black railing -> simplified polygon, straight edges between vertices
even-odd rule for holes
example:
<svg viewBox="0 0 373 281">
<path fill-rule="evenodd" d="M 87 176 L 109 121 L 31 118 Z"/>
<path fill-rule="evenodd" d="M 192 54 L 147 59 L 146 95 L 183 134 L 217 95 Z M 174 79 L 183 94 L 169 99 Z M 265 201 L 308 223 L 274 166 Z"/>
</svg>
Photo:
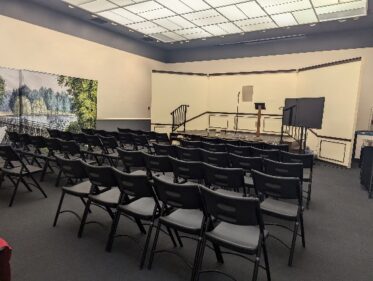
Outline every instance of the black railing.
<svg viewBox="0 0 373 281">
<path fill-rule="evenodd" d="M 172 132 L 174 132 L 179 128 L 183 126 L 183 130 L 185 133 L 186 128 L 186 124 L 187 118 L 186 120 L 187 112 L 187 108 L 190 106 L 188 105 L 181 105 L 173 111 L 171 112 L 172 120 Z"/>
<path fill-rule="evenodd" d="M 294 115 L 294 109 L 296 108 L 296 104 L 292 106 L 285 108 L 283 108 L 283 115 L 281 131 L 281 142 L 283 142 L 283 138 L 285 134 L 290 137 L 292 138 L 298 143 L 299 147 L 299 152 L 304 152 L 306 149 L 307 133 L 307 129 L 306 127 L 293 125 L 294 121 L 293 119 Z M 285 123 L 289 123 L 289 125 L 284 125 L 285 118 L 289 118 L 289 121 Z"/>
</svg>

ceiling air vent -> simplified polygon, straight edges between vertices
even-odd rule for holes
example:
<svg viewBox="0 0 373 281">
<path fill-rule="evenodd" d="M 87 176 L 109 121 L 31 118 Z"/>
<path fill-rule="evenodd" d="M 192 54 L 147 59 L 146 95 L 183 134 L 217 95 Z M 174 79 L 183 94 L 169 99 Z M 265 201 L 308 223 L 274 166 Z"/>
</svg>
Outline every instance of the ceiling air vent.
<svg viewBox="0 0 373 281">
<path fill-rule="evenodd" d="M 99 24 L 105 24 L 108 22 L 100 18 L 93 18 L 89 20 L 91 20 L 91 21 L 96 23 Z"/>
</svg>

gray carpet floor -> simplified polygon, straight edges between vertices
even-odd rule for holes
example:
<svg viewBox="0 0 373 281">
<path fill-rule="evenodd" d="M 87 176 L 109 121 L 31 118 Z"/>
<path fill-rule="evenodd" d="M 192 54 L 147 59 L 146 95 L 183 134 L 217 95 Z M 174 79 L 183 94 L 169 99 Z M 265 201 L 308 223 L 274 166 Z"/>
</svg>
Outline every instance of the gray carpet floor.
<svg viewBox="0 0 373 281">
<path fill-rule="evenodd" d="M 75 217 L 69 214 L 61 214 L 57 227 L 53 228 L 52 224 L 60 195 L 60 189 L 55 187 L 53 183 L 55 175 L 50 174 L 43 184 L 49 199 L 44 199 L 38 191 L 29 192 L 21 186 L 13 208 L 7 207 L 12 191 L 9 181 L 4 182 L 0 190 L 0 236 L 6 239 L 13 247 L 12 265 L 13 281 L 96 281 L 189 280 L 190 271 L 176 256 L 167 254 L 157 254 L 152 270 L 139 270 L 138 265 L 140 254 L 139 246 L 143 246 L 144 238 L 133 223 L 124 217 L 121 220 L 118 233 L 133 235 L 141 240 L 139 245 L 127 238 L 119 238 L 115 241 L 112 253 L 107 253 L 104 249 L 111 223 L 110 217 L 101 209 L 94 207 L 90 218 L 101 222 L 103 226 L 95 224 L 87 225 L 83 238 L 78 239 L 77 234 L 79 223 Z M 298 240 L 293 267 L 287 267 L 288 250 L 273 239 L 267 240 L 273 281 L 373 281 L 373 200 L 368 199 L 367 192 L 359 186 L 359 169 L 343 169 L 319 163 L 315 166 L 312 203 L 309 210 L 305 211 L 306 249 L 302 248 L 300 239 Z M 234 256 L 225 256 L 225 264 L 217 265 L 214 253 L 206 249 L 203 267 L 223 270 L 241 280 L 251 280 L 252 265 L 246 261 Z M 83 213 L 83 204 L 77 199 L 66 196 L 63 208 L 73 209 L 79 213 Z M 188 259 L 192 260 L 195 247 L 194 241 L 185 241 L 184 248 L 176 250 Z M 269 232 L 290 242 L 290 233 L 271 227 Z M 199 280 L 228 280 L 225 276 L 214 274 L 202 274 Z M 168 237 L 161 234 L 159 248 L 172 248 Z M 266 280 L 265 272 L 261 269 L 258 280 Z"/>
</svg>

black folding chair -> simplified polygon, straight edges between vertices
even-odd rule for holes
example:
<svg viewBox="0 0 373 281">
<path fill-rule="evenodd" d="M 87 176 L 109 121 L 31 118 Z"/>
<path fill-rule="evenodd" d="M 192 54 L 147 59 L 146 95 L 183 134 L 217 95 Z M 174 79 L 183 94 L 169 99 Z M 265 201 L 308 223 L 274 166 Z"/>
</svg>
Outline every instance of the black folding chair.
<svg viewBox="0 0 373 281">
<path fill-rule="evenodd" d="M 262 158 L 260 157 L 248 157 L 232 154 L 230 154 L 229 157 L 231 165 L 231 167 L 236 168 L 241 168 L 244 170 L 245 174 L 244 181 L 245 179 L 245 185 L 249 190 L 250 192 L 250 189 L 254 188 L 253 180 L 251 175 L 251 171 L 254 170 L 262 171 Z"/>
<path fill-rule="evenodd" d="M 182 146 L 185 148 L 201 148 L 202 146 L 202 142 L 200 141 L 190 141 L 182 139 L 181 142 L 180 140 Z"/>
<path fill-rule="evenodd" d="M 253 170 L 252 172 L 254 181 L 254 184 L 258 197 L 265 199 L 261 203 L 261 209 L 264 214 L 286 221 L 294 223 L 294 228 L 292 229 L 284 225 L 275 223 L 266 223 L 266 225 L 271 225 L 280 227 L 288 230 L 293 233 L 291 247 L 278 238 L 270 235 L 290 250 L 290 253 L 287 265 L 292 266 L 294 252 L 299 226 L 301 227 L 302 246 L 305 247 L 305 238 L 303 218 L 302 188 L 300 179 L 295 177 L 282 177 L 274 176 Z"/>
<path fill-rule="evenodd" d="M 179 146 L 177 146 L 176 149 L 178 158 L 185 161 L 202 161 L 202 159 L 201 150 L 198 148 L 187 148 Z"/>
<path fill-rule="evenodd" d="M 150 223 L 144 248 L 141 256 L 140 267 L 142 270 L 145 261 L 154 225 L 155 219 L 159 217 L 160 213 L 160 206 L 156 198 L 153 188 L 146 175 L 137 175 L 125 173 L 114 168 L 114 172 L 121 194 L 121 199 L 116 211 L 107 243 L 106 249 L 109 253 L 111 251 L 114 240 L 118 236 L 116 235 L 117 229 L 121 215 L 124 215 L 133 219 L 139 227 L 141 233 L 146 234 L 146 230 L 143 226 L 142 221 L 146 221 Z M 120 237 L 131 237 L 127 235 L 120 235 Z"/>
<path fill-rule="evenodd" d="M 244 170 L 240 168 L 225 168 L 214 166 L 203 162 L 203 167 L 205 176 L 204 181 L 206 186 L 217 191 L 218 192 L 235 196 L 246 196 L 247 194 L 244 179 Z"/>
<path fill-rule="evenodd" d="M 6 133 L 8 137 L 8 139 L 10 143 L 13 147 L 17 149 L 18 148 L 20 148 L 21 144 L 21 142 L 20 135 L 16 132 L 6 130 Z"/>
<path fill-rule="evenodd" d="M 264 159 L 269 159 L 277 161 L 279 161 L 279 157 L 280 155 L 279 150 L 273 149 L 261 149 L 252 147 L 251 150 L 251 155 L 254 157 L 260 157 Z"/>
<path fill-rule="evenodd" d="M 244 146 L 248 146 L 256 148 L 263 149 L 265 145 L 265 143 L 263 142 L 247 141 L 241 141 L 241 145 Z"/>
<path fill-rule="evenodd" d="M 124 171 L 128 173 L 134 172 L 135 171 L 139 171 L 140 174 L 146 174 L 146 166 L 144 157 L 144 153 L 140 151 L 131 151 L 120 149 L 118 148 L 117 150 L 119 157 L 122 162 L 124 166 Z"/>
<path fill-rule="evenodd" d="M 300 154 L 292 153 L 281 151 L 280 156 L 282 162 L 291 163 L 302 163 L 303 167 L 303 182 L 308 184 L 307 185 L 307 190 L 305 191 L 306 195 L 306 207 L 309 208 L 309 206 L 311 199 L 312 185 L 313 173 L 314 159 L 314 155 L 312 154 Z"/>
<path fill-rule="evenodd" d="M 84 230 L 85 225 L 91 223 L 86 221 L 90 210 L 91 203 L 92 204 L 99 207 L 107 211 L 111 218 L 114 219 L 114 214 L 113 209 L 116 209 L 119 203 L 120 197 L 120 192 L 113 169 L 109 166 L 94 166 L 83 162 L 84 168 L 87 176 L 89 180 L 92 185 L 88 198 L 81 222 L 78 234 L 78 237 L 81 238 Z"/>
<path fill-rule="evenodd" d="M 202 148 L 205 150 L 212 152 L 226 152 L 226 146 L 225 144 L 211 143 L 206 142 L 202 142 Z"/>
<path fill-rule="evenodd" d="M 170 140 L 167 133 L 159 133 L 155 132 L 155 139 L 158 144 L 170 144 Z"/>
<path fill-rule="evenodd" d="M 174 157 L 178 156 L 177 155 L 176 146 L 172 145 L 162 144 L 157 143 L 153 143 L 153 147 L 156 155 L 168 155 Z"/>
<path fill-rule="evenodd" d="M 116 149 L 119 147 L 118 143 L 115 137 L 113 136 L 99 136 L 100 139 L 102 144 L 102 158 L 107 159 L 111 166 L 117 166 L 119 158 L 119 156 Z"/>
<path fill-rule="evenodd" d="M 272 149 L 288 152 L 289 150 L 289 145 L 287 144 L 273 144 L 267 143 L 264 145 L 264 149 Z"/>
<path fill-rule="evenodd" d="M 239 146 L 228 144 L 226 144 L 226 148 L 228 153 L 242 156 L 246 156 L 247 157 L 251 155 L 251 147 L 249 146 Z"/>
<path fill-rule="evenodd" d="M 19 185 L 22 182 L 31 193 L 32 190 L 30 186 L 32 185 L 36 187 L 42 193 L 45 198 L 47 198 L 47 195 L 37 181 L 35 180 L 34 175 L 42 171 L 43 170 L 39 167 L 32 165 L 25 164 L 23 160 L 10 145 L 0 145 L 0 157 L 5 161 L 3 167 L 0 168 L 2 173 L 2 177 L 7 177 L 11 182 L 14 186 L 14 189 L 9 205 L 10 208 L 13 204 Z M 32 183 L 26 182 L 25 178 L 31 178 Z"/>
<path fill-rule="evenodd" d="M 241 144 L 242 144 L 240 140 L 234 139 L 222 139 L 222 143 L 224 143 L 226 145 L 237 146 L 241 146 Z"/>
<path fill-rule="evenodd" d="M 84 181 L 87 177 L 83 163 L 83 161 L 79 159 L 67 159 L 57 156 L 56 157 L 57 164 L 60 168 L 62 174 L 67 180 L 67 184 L 62 187 L 62 191 L 60 200 L 57 209 L 53 225 L 54 228 L 57 224 L 57 222 L 60 214 L 65 213 L 71 213 L 81 221 L 81 217 L 75 211 L 69 210 L 60 211 L 66 194 L 72 196 L 79 198 L 86 207 L 86 201 L 90 192 L 92 185 L 90 181 L 86 180 Z"/>
<path fill-rule="evenodd" d="M 163 176 L 168 180 L 174 181 L 173 168 L 170 161 L 169 157 L 164 155 L 151 155 L 146 153 L 142 153 L 144 154 L 144 158 L 149 177 L 159 176 Z"/>
<path fill-rule="evenodd" d="M 53 138 L 59 138 L 59 130 L 55 129 L 51 129 L 47 128 L 47 131 L 50 137 Z"/>
<path fill-rule="evenodd" d="M 268 159 L 263 159 L 263 168 L 265 173 L 271 175 L 275 176 L 288 177 L 293 177 L 297 178 L 301 181 L 301 185 L 302 187 L 303 179 L 303 167 L 302 163 L 287 163 L 275 161 Z"/>
<path fill-rule="evenodd" d="M 204 171 L 202 162 L 194 161 L 188 161 L 180 160 L 175 158 L 169 157 L 173 168 L 174 178 L 175 176 L 175 181 L 179 183 L 191 182 L 195 182 L 200 184 L 203 182 L 204 178 Z"/>
<path fill-rule="evenodd" d="M 265 229 L 260 208 L 259 200 L 256 198 L 239 198 L 217 193 L 206 188 L 201 187 L 201 191 L 205 208 L 206 220 L 206 224 L 200 248 L 202 250 L 198 256 L 199 260 L 196 263 L 196 276 L 195 280 L 198 280 L 201 273 L 212 272 L 223 274 L 231 279 L 236 280 L 226 273 L 215 269 L 205 270 L 201 270 L 205 248 L 208 241 L 234 252 L 221 252 L 221 254 L 228 254 L 237 256 L 246 259 L 254 264 L 252 279 L 253 281 L 257 280 L 258 272 L 258 268 L 266 269 L 267 281 L 271 280 L 267 249 L 266 246 L 266 238 L 268 233 Z M 263 250 L 265 267 L 260 265 L 261 254 Z M 247 255 L 256 257 L 253 261 Z"/>
<path fill-rule="evenodd" d="M 132 139 L 135 151 L 136 150 L 143 150 L 149 153 L 153 153 L 152 148 L 150 144 L 146 135 L 131 134 Z"/>
<path fill-rule="evenodd" d="M 230 166 L 229 159 L 229 154 L 225 152 L 212 152 L 201 149 L 202 159 L 203 162 L 206 163 L 219 167 L 228 167 Z"/>
<path fill-rule="evenodd" d="M 154 179 L 154 187 L 158 197 L 161 202 L 161 215 L 158 221 L 155 235 L 149 259 L 148 269 L 151 269 L 155 254 L 168 252 L 176 255 L 182 259 L 192 270 L 191 280 L 194 280 L 195 272 L 195 266 L 188 263 L 184 258 L 184 257 L 173 251 L 169 250 L 157 250 L 157 245 L 160 232 L 162 226 L 166 227 L 169 232 L 175 248 L 176 244 L 171 233 L 171 229 L 175 231 L 176 237 L 181 247 L 183 244 L 181 238 L 188 238 L 188 236 L 179 236 L 178 232 L 181 232 L 195 237 L 199 240 L 202 239 L 202 233 L 204 226 L 204 216 L 202 210 L 203 207 L 198 185 L 171 183 L 156 177 Z M 198 255 L 200 251 L 200 242 L 195 252 L 194 263 L 198 260 Z"/>
</svg>

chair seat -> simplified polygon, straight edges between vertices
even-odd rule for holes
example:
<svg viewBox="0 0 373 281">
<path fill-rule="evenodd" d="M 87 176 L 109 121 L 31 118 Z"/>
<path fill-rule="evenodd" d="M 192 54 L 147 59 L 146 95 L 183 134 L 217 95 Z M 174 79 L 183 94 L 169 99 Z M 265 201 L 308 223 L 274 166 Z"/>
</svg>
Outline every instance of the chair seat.
<svg viewBox="0 0 373 281">
<path fill-rule="evenodd" d="M 96 195 L 90 195 L 89 198 L 94 202 L 103 205 L 111 207 L 113 207 L 117 206 L 119 201 L 120 195 L 121 194 L 119 189 L 116 187 L 109 190 Z"/>
<path fill-rule="evenodd" d="M 90 181 L 84 181 L 82 182 L 77 184 L 73 186 L 65 186 L 61 188 L 66 192 L 66 193 L 82 197 L 85 197 L 89 195 L 91 189 L 91 185 Z"/>
<path fill-rule="evenodd" d="M 171 172 L 165 172 L 167 173 L 162 174 L 164 173 L 154 173 L 153 175 L 161 179 L 162 180 L 172 183 L 174 183 L 174 174 Z"/>
<path fill-rule="evenodd" d="M 31 174 L 32 174 L 43 171 L 41 170 L 43 169 L 37 166 L 31 165 L 25 165 L 27 168 L 29 172 L 27 172 L 25 168 L 24 170 L 23 168 L 22 175 Z M 22 166 L 16 166 L 18 167 L 10 168 L 1 168 L 2 171 L 8 174 L 18 175 L 22 174 L 21 173 Z"/>
<path fill-rule="evenodd" d="M 119 209 L 123 212 L 129 215 L 131 215 L 145 219 L 149 219 L 153 216 L 153 212 L 155 207 L 155 202 L 154 198 L 150 197 L 145 197 L 138 199 L 128 204 L 124 205 L 121 205 L 117 208 Z"/>
<path fill-rule="evenodd" d="M 146 176 L 147 175 L 147 171 L 145 170 L 136 170 L 130 173 L 132 175 L 137 175 Z"/>
<path fill-rule="evenodd" d="M 298 215 L 298 205 L 291 203 L 273 199 L 271 198 L 266 198 L 260 205 L 261 210 L 266 214 L 282 218 L 293 219 L 291 220 L 296 220 L 296 219 Z"/>
<path fill-rule="evenodd" d="M 162 223 L 178 229 L 182 229 L 184 232 L 193 234 L 199 232 L 201 228 L 202 218 L 203 220 L 203 214 L 200 210 L 192 209 L 177 209 L 169 215 L 164 217 L 161 217 L 160 219 Z"/>
<path fill-rule="evenodd" d="M 222 222 L 211 231 L 206 233 L 206 238 L 215 242 L 223 246 L 240 252 L 249 253 L 253 253 L 256 251 L 259 244 L 260 233 L 260 229 L 256 226 L 248 226 L 236 225 L 224 222 Z M 265 236 L 267 236 L 269 232 L 265 231 Z"/>
</svg>

